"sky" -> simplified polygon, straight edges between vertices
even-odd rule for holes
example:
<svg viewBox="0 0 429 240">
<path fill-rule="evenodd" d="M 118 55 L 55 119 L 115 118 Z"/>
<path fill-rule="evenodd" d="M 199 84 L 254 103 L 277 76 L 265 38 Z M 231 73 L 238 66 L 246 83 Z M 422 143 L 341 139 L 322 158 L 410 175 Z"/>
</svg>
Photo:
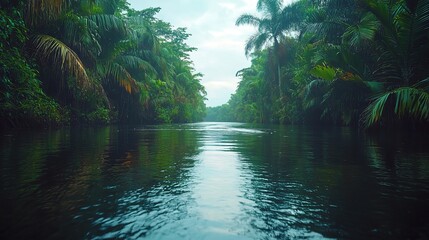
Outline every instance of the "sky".
<svg viewBox="0 0 429 240">
<path fill-rule="evenodd" d="M 246 58 L 244 51 L 245 41 L 257 30 L 251 26 L 235 26 L 235 21 L 241 14 L 246 13 L 256 14 L 256 6 L 257 0 L 128 0 L 132 8 L 139 10 L 151 7 L 161 7 L 161 12 L 155 17 L 170 23 L 175 27 L 186 27 L 188 33 L 193 34 L 187 41 L 189 46 L 199 48 L 190 55 L 196 70 L 204 75 L 202 82 L 207 92 L 206 106 L 217 106 L 227 103 L 232 93 L 234 93 L 240 79 L 235 76 L 236 72 L 242 69 L 250 66 L 250 59 Z"/>
</svg>

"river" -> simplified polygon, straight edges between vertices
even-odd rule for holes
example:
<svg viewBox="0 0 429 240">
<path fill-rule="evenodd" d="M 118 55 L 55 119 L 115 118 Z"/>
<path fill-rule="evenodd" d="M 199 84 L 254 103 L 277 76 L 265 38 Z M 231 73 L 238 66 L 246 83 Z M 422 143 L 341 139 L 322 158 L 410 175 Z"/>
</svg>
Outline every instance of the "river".
<svg viewBox="0 0 429 240">
<path fill-rule="evenodd" d="M 15 131 L 3 133 L 0 137 L 0 239 L 265 239 L 429 239 L 429 159 L 428 136 L 422 133 L 382 134 L 371 136 L 355 129 L 334 127 L 316 128 L 297 126 L 265 126 L 236 123 L 199 123 L 191 124 L 132 127 L 76 128 L 46 131 Z"/>
</svg>

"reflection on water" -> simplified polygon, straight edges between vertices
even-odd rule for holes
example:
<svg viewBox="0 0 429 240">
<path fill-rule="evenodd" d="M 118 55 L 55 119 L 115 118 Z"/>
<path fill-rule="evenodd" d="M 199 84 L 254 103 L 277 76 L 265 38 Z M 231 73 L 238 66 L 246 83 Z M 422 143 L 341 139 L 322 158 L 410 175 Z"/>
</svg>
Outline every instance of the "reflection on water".
<svg viewBox="0 0 429 240">
<path fill-rule="evenodd" d="M 158 239 L 314 239 L 329 238 L 384 239 L 429 238 L 429 222 L 425 213 L 429 211 L 429 152 L 426 148 L 428 137 L 405 134 L 369 136 L 348 128 L 329 128 L 325 129 L 284 126 L 254 126 L 236 123 L 202 123 L 196 124 L 153 126 L 125 128 L 69 129 L 46 132 L 17 132 L 3 133 L 0 137 L 0 239 L 109 239 L 116 238 L 133 239 L 137 238 Z"/>
</svg>

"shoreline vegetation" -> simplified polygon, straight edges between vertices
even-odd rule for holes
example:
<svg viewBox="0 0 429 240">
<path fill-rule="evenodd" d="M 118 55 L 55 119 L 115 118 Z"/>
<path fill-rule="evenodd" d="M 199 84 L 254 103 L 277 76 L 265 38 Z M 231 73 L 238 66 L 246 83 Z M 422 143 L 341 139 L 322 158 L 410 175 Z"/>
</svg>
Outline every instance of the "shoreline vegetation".
<svg viewBox="0 0 429 240">
<path fill-rule="evenodd" d="M 189 54 L 196 49 L 187 45 L 186 40 L 190 35 L 185 28 L 177 28 L 155 17 L 161 8 L 150 8 L 139 11 L 130 8 L 126 0 L 81 0 L 77 1 L 63 0 L 59 1 L 49 0 L 12 1 L 1 0 L 0 5 L 0 121 L 1 127 L 41 127 L 75 125 L 103 125 L 111 123 L 133 124 L 147 123 L 193 122 L 202 120 L 205 112 L 205 90 L 200 81 L 203 75 L 195 71 Z"/>
<path fill-rule="evenodd" d="M 241 78 L 238 88 L 227 103 L 221 106 L 207 108 L 206 121 L 231 121 L 263 123 L 335 125 L 355 126 L 370 129 L 390 128 L 429 129 L 429 69 L 426 65 L 429 61 L 429 0 L 410 1 L 400 0 L 389 1 L 385 0 L 298 0 L 286 6 L 279 0 L 259 0 L 256 6 L 258 13 L 254 15 L 244 14 L 237 19 L 236 25 L 250 25 L 255 27 L 255 34 L 250 36 L 245 47 L 247 56 L 251 58 L 251 66 L 237 72 L 237 76 Z"/>
<path fill-rule="evenodd" d="M 251 66 L 236 72 L 241 79 L 236 91 L 227 103 L 221 106 L 205 108 L 206 93 L 201 81 L 203 75 L 195 70 L 189 54 L 197 49 L 187 45 L 186 41 L 190 35 L 185 28 L 176 27 L 155 17 L 161 8 L 150 8 L 139 11 L 130 8 L 127 0 L 37 0 L 21 1 L 1 0 L 0 8 L 0 128 L 68 126 L 73 125 L 142 124 L 181 123 L 203 121 L 229 121 L 262 123 L 354 126 L 369 129 L 398 128 L 429 130 L 429 0 L 408 1 L 404 0 L 298 0 L 286 6 L 281 0 L 258 0 L 255 15 L 244 13 L 236 21 L 236 26 L 251 25 L 256 28 L 244 47 L 247 56 L 251 58 Z"/>
</svg>

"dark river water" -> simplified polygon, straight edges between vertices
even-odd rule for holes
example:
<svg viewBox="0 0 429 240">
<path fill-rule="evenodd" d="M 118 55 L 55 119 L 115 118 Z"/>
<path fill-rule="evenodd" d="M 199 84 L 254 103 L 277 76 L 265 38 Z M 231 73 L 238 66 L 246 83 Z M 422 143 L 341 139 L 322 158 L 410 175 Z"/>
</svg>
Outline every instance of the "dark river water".
<svg viewBox="0 0 429 240">
<path fill-rule="evenodd" d="M 0 239 L 264 239 L 429 239 L 429 139 L 427 134 L 380 134 L 373 136 L 348 128 L 312 128 L 295 126 L 256 126 L 234 123 L 200 123 L 194 124 L 119 128 L 115 127 L 99 128 L 66 129 L 53 131 L 25 131 L 2 133 L 0 137 Z"/>
</svg>

